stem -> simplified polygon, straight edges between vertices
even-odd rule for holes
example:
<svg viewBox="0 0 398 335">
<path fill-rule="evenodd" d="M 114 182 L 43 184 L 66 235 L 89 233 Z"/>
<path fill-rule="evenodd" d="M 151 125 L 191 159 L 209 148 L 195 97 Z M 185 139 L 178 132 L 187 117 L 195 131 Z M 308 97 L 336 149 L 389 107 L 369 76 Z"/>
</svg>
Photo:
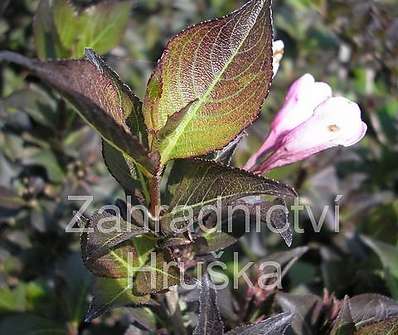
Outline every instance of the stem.
<svg viewBox="0 0 398 335">
<path fill-rule="evenodd" d="M 17 64 L 28 68 L 32 70 L 34 69 L 34 61 L 24 56 L 14 52 L 8 51 L 0 51 L 0 61 L 4 61 Z"/>
<path fill-rule="evenodd" d="M 154 219 L 158 219 L 160 216 L 161 207 L 160 184 L 161 175 L 162 171 L 159 171 L 155 176 L 151 178 L 149 182 L 150 202 L 150 214 L 152 215 Z"/>
</svg>

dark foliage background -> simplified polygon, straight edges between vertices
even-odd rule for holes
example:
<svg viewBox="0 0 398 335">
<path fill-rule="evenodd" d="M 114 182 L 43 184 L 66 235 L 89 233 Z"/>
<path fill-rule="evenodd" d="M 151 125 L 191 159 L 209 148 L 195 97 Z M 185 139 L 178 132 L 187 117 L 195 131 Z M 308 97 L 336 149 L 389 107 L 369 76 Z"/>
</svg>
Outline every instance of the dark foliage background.
<svg viewBox="0 0 398 335">
<path fill-rule="evenodd" d="M 284 279 L 284 292 L 324 296 L 325 289 L 339 299 L 363 293 L 380 293 L 398 300 L 398 7 L 395 0 L 275 0 L 273 6 L 276 37 L 285 43 L 285 56 L 260 120 L 249 131 L 234 157 L 234 164 L 240 167 L 261 143 L 266 134 L 270 120 L 281 104 L 290 82 L 308 71 L 319 80 L 329 82 L 336 92 L 359 102 L 369 129 L 366 138 L 354 148 L 330 150 L 304 162 L 272 171 L 270 176 L 294 185 L 306 204 L 310 205 L 318 219 L 324 206 L 331 206 L 321 233 L 314 233 L 308 214 L 302 214 L 301 225 L 306 233 L 294 235 L 294 247 L 307 246 L 311 249 L 292 267 Z M 65 234 L 64 228 L 81 202 L 67 201 L 67 195 L 95 194 L 95 202 L 90 210 L 101 204 L 113 202 L 122 192 L 109 174 L 102 161 L 99 139 L 77 116 L 70 106 L 19 67 L 2 63 L 0 69 L 0 334 L 27 334 L 32 325 L 42 322 L 57 335 L 66 324 L 70 335 L 79 331 L 83 334 L 148 334 L 130 325 L 138 318 L 144 319 L 150 329 L 154 329 L 156 315 L 146 310 L 117 309 L 87 325 L 80 323 L 88 307 L 90 275 L 83 267 L 80 259 L 79 234 Z M 139 0 L 133 6 L 126 31 L 120 44 L 105 56 L 107 60 L 141 98 L 144 93 L 146 82 L 168 38 L 190 24 L 225 14 L 238 7 L 242 1 L 226 0 Z M 36 0 L 3 0 L 0 4 L 0 50 L 9 49 L 32 57 L 36 55 L 33 37 L 32 21 L 38 5 Z M 274 252 L 288 249 L 277 236 L 266 234 L 250 234 L 224 253 L 223 258 L 229 265 L 233 249 L 240 251 L 242 265 L 249 260 L 258 260 Z M 256 320 L 271 307 L 265 303 L 266 297 L 253 307 L 247 307 L 247 292 L 231 292 L 237 301 L 243 302 L 231 311 L 222 311 L 228 326 Z M 334 201 L 337 194 L 344 196 L 340 202 L 341 233 L 332 233 Z M 190 311 L 184 311 L 184 320 L 188 326 L 194 318 Z M 163 320 L 157 326 L 167 334 L 168 322 Z M 91 1 L 77 1 L 86 6 Z"/>
</svg>

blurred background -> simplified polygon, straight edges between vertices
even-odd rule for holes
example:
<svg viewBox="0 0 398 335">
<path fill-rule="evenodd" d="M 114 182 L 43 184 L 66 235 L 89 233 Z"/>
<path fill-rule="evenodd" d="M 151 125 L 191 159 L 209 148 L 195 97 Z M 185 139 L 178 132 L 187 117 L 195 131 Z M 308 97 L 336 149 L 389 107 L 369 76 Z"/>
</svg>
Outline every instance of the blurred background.
<svg viewBox="0 0 398 335">
<path fill-rule="evenodd" d="M 295 186 L 305 204 L 309 204 L 318 219 L 325 205 L 331 206 L 321 233 L 315 233 L 308 216 L 304 212 L 300 223 L 306 233 L 294 235 L 294 247 L 309 246 L 310 250 L 292 267 L 284 279 L 284 292 L 323 295 L 326 289 L 340 299 L 347 295 L 376 292 L 398 299 L 398 7 L 395 0 L 273 0 L 275 35 L 285 43 L 285 54 L 260 118 L 247 132 L 234 157 L 234 165 L 241 166 L 260 145 L 266 136 L 270 121 L 280 106 L 291 82 L 307 72 L 313 74 L 318 81 L 325 81 L 332 86 L 336 95 L 343 95 L 359 103 L 369 130 L 364 140 L 354 147 L 330 150 L 304 162 L 272 171 L 269 176 Z M 106 314 L 89 325 L 81 323 L 88 306 L 90 276 L 80 261 L 79 234 L 65 234 L 65 227 L 81 202 L 67 201 L 67 195 L 94 194 L 95 201 L 90 210 L 105 203 L 112 203 L 123 193 L 102 163 L 99 137 L 77 117 L 70 105 L 18 66 L 0 63 L 0 335 L 27 334 L 38 323 L 52 330 L 49 334 L 98 334 L 141 334 L 138 329 L 130 327 L 140 310 L 118 309 Z M 143 97 L 147 80 L 168 39 L 188 25 L 226 14 L 240 6 L 245 1 L 229 0 L 139 0 L 113 14 L 104 13 L 122 26 L 113 36 L 95 35 L 96 27 L 89 33 L 96 38 L 95 47 L 130 86 L 139 97 Z M 27 56 L 45 58 L 82 56 L 82 48 L 57 47 L 57 41 L 45 45 L 41 38 L 50 36 L 53 29 L 52 13 L 47 1 L 27 0 L 2 0 L 0 4 L 0 50 L 12 50 Z M 243 261 L 260 259 L 271 253 L 288 249 L 277 236 L 266 234 L 253 234 L 245 237 L 222 257 L 229 262 L 232 250 L 240 250 Z M 333 232 L 335 197 L 343 194 L 340 204 L 341 233 Z M 155 315 L 148 313 L 146 322 L 151 326 L 156 323 Z M 99 1 L 72 1 L 79 6 L 87 6 Z M 80 28 L 71 32 L 72 36 L 83 33 Z M 239 300 L 239 292 L 233 292 L 234 299 Z M 106 26 L 105 21 L 98 20 L 96 24 Z"/>
</svg>

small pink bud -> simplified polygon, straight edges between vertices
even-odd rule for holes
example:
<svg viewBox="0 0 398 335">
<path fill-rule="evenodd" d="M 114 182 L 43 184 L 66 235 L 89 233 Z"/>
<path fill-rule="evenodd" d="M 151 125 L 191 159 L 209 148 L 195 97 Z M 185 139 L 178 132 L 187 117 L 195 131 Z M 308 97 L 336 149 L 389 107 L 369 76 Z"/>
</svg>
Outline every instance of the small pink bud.
<svg viewBox="0 0 398 335">
<path fill-rule="evenodd" d="M 277 40 L 273 42 L 273 77 L 275 77 L 279 69 L 281 60 L 282 60 L 284 53 L 284 44 L 282 40 Z"/>
<path fill-rule="evenodd" d="M 255 173 L 263 173 L 271 169 L 296 162 L 329 148 L 341 145 L 347 147 L 355 144 L 363 138 L 367 130 L 367 126 L 361 119 L 361 112 L 359 106 L 355 103 L 343 97 L 335 97 L 327 100 L 318 106 L 311 117 L 292 130 L 279 137 L 273 151 L 265 161 L 252 169 Z"/>
</svg>

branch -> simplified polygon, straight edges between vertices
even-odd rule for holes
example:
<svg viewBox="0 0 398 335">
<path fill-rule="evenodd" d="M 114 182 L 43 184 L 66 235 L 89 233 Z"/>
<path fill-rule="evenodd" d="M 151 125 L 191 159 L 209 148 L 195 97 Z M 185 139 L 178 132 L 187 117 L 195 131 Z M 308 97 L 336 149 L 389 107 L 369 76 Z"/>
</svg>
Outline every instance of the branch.
<svg viewBox="0 0 398 335">
<path fill-rule="evenodd" d="M 34 60 L 32 60 L 20 54 L 14 52 L 8 51 L 0 51 L 0 61 L 3 61 L 12 63 L 20 65 L 25 67 L 31 70 L 34 70 Z"/>
</svg>

